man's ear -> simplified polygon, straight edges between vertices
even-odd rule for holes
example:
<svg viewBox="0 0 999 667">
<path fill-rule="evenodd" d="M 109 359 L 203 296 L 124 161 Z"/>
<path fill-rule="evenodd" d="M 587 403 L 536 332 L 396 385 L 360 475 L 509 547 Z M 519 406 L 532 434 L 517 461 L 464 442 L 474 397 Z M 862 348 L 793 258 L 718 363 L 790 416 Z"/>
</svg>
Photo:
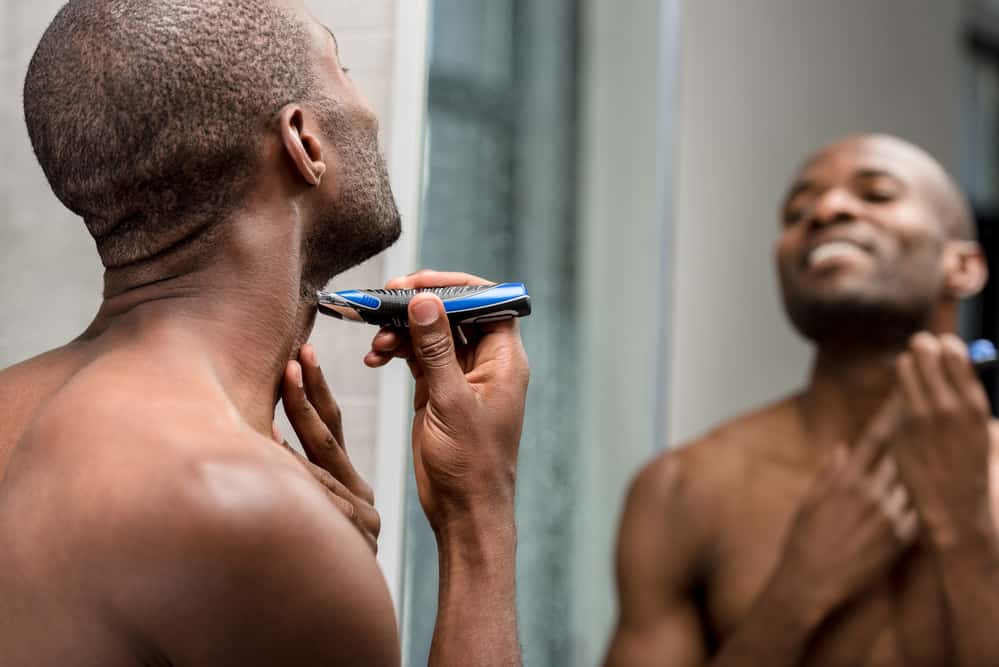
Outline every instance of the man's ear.
<svg viewBox="0 0 999 667">
<path fill-rule="evenodd" d="M 979 244 L 973 241 L 949 241 L 944 251 L 945 287 L 947 295 L 955 299 L 961 299 L 973 297 L 979 293 L 985 285 L 988 278 L 988 269 L 983 252 Z"/>
<path fill-rule="evenodd" d="M 299 105 L 289 105 L 281 111 L 279 119 L 282 142 L 286 152 L 300 175 L 308 184 L 314 187 L 319 186 L 326 171 L 327 167 L 323 159 L 323 146 L 319 137 L 308 130 L 305 125 L 305 112 Z"/>
</svg>

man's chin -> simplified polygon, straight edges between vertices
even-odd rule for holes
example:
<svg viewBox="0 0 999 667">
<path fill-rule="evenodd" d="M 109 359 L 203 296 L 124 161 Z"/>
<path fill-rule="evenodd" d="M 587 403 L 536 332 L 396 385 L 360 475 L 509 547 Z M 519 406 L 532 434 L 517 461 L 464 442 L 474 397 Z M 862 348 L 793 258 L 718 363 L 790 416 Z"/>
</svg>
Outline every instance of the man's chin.
<svg viewBox="0 0 999 667">
<path fill-rule="evenodd" d="M 834 300 L 861 299 L 877 290 L 878 286 L 878 277 L 863 267 L 853 266 L 840 266 L 823 271 L 805 272 L 794 277 L 794 289 L 806 296 L 817 299 Z"/>
<path fill-rule="evenodd" d="M 827 343 L 842 347 L 853 345 L 865 347 L 896 347 L 904 344 L 912 335 L 925 327 L 930 319 L 930 307 L 889 303 L 854 292 L 838 292 L 834 294 L 828 293 L 785 301 L 785 306 L 791 322 L 801 335 L 821 346 Z"/>
<path fill-rule="evenodd" d="M 332 238 L 323 243 L 317 243 L 308 248 L 309 260 L 306 265 L 302 280 L 304 295 L 320 290 L 336 276 L 369 260 L 388 249 L 398 241 L 401 235 L 401 220 L 397 214 L 391 221 L 368 225 L 369 232 L 362 238 L 355 237 L 349 246 L 343 241 L 335 242 Z"/>
</svg>

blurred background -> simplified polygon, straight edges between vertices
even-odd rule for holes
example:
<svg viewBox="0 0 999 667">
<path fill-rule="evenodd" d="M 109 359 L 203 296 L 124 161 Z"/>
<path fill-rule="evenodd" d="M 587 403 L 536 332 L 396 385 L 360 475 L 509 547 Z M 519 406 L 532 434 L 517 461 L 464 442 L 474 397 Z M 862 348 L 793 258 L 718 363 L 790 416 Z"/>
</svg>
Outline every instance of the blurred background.
<svg viewBox="0 0 999 667">
<path fill-rule="evenodd" d="M 798 163 L 821 144 L 849 133 L 891 132 L 923 146 L 939 158 L 973 198 L 987 252 L 999 258 L 999 0 L 944 0 L 749 0 L 310 0 L 315 13 L 338 34 L 342 58 L 383 119 L 383 141 L 405 222 L 404 239 L 390 252 L 338 278 L 332 287 L 375 287 L 393 275 L 429 265 L 528 283 L 536 311 L 522 326 L 534 370 L 520 468 L 518 577 L 521 638 L 527 665 L 595 665 L 601 658 L 614 617 L 613 540 L 625 488 L 641 463 L 662 448 L 679 444 L 726 418 L 793 390 L 808 371 L 809 349 L 789 328 L 780 305 L 772 259 L 779 203 Z M 59 207 L 32 155 L 21 115 L 20 90 L 33 49 L 61 0 L 0 1 L 0 368 L 68 341 L 85 327 L 101 299 L 100 263 L 81 222 Z M 347 443 L 361 470 L 374 481 L 385 526 L 379 558 L 399 608 L 407 665 L 426 664 L 436 602 L 436 550 L 415 497 L 408 460 L 408 381 L 403 368 L 369 372 L 361 363 L 372 331 L 323 321 L 314 338 L 345 413 Z M 965 334 L 999 337 L 998 296 L 992 285 L 964 314 Z"/>
</svg>

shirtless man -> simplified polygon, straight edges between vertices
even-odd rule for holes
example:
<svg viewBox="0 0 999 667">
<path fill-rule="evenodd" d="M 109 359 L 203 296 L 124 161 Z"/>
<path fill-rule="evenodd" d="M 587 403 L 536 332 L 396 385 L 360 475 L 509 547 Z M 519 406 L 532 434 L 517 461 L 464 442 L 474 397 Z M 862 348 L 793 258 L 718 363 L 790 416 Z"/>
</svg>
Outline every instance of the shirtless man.
<svg viewBox="0 0 999 667">
<path fill-rule="evenodd" d="M 377 121 L 339 62 L 336 39 L 296 0 L 73 0 L 58 14 L 35 53 L 24 88 L 25 114 L 35 152 L 57 196 L 87 223 L 106 270 L 103 304 L 90 327 L 72 343 L 0 372 L 0 665 L 14 667 L 399 665 L 400 649 L 394 610 L 371 547 L 379 528 L 370 489 L 353 471 L 343 446 L 338 412 L 307 339 L 316 314 L 315 291 L 335 274 L 386 248 L 399 234 L 399 220 L 377 146 Z M 416 379 L 413 449 L 421 502 L 438 539 L 441 575 L 440 604 L 431 662 L 440 665 L 519 664 L 514 605 L 514 476 L 527 380 L 526 360 L 515 323 L 494 324 L 457 351 L 439 299 L 422 295 L 410 305 L 411 336 L 380 334 L 365 362 L 374 367 L 405 356 Z M 273 410 L 280 396 L 312 462 L 304 460 L 272 441 Z M 469 275 L 423 273 L 393 281 L 398 289 L 478 281 Z"/>
<path fill-rule="evenodd" d="M 995 445 L 986 398 L 955 332 L 958 301 L 979 291 L 987 275 L 965 202 L 940 166 L 919 149 L 889 136 L 863 136 L 832 144 L 807 161 L 786 198 L 777 255 L 785 306 L 794 325 L 818 348 L 811 380 L 802 393 L 724 425 L 699 440 L 654 459 L 633 482 L 620 531 L 618 569 L 621 615 L 608 657 L 608 665 L 725 666 L 854 665 L 999 666 L 999 555 Z"/>
</svg>

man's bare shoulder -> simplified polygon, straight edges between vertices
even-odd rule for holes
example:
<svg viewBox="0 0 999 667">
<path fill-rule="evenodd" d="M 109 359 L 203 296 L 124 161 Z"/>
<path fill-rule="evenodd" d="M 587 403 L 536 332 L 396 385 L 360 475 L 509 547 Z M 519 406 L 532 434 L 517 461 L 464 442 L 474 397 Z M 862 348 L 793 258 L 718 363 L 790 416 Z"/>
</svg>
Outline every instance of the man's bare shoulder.
<svg viewBox="0 0 999 667">
<path fill-rule="evenodd" d="M 44 484 L 49 478 L 63 478 L 65 497 L 86 496 L 107 505 L 103 510 L 138 515 L 140 519 L 169 518 L 173 507 L 184 506 L 194 518 L 224 506 L 232 517 L 265 510 L 278 500 L 302 496 L 292 488 L 299 486 L 322 497 L 300 464 L 287 451 L 249 427 L 214 382 L 191 373 L 188 382 L 180 383 L 177 378 L 144 376 L 116 362 L 84 369 L 52 396 L 39 411 L 25 435 L 14 472 Z M 144 512 L 166 515 L 161 517 L 145 516 Z"/>
<path fill-rule="evenodd" d="M 720 425 L 704 435 L 660 454 L 646 464 L 632 482 L 625 512 L 651 528 L 669 525 L 673 546 L 681 537 L 699 550 L 711 543 L 720 527 L 719 521 L 728 514 L 728 508 L 741 497 L 741 492 L 752 482 L 758 481 L 759 470 L 773 460 L 772 441 L 779 438 L 793 417 L 793 397 L 742 415 Z"/>
<path fill-rule="evenodd" d="M 792 397 L 741 415 L 721 424 L 698 438 L 685 442 L 658 455 L 645 466 L 639 477 L 648 487 L 667 487 L 682 484 L 707 493 L 712 489 L 724 490 L 746 479 L 761 461 L 772 459 L 775 448 L 783 445 L 795 422 L 794 403 L 796 399 Z"/>
<path fill-rule="evenodd" d="M 48 402 L 29 430 L 0 500 L 0 524 L 4 521 L 4 504 L 29 495 L 45 501 L 31 516 L 13 517 L 53 553 L 71 554 L 75 571 L 87 571 L 91 594 L 160 646 L 169 646 L 171 657 L 190 664 L 215 664 L 231 660 L 233 646 L 255 646 L 240 634 L 258 627 L 263 642 L 269 628 L 284 628 L 310 604 L 315 612 L 328 611 L 325 619 L 308 619 L 288 636 L 271 638 L 275 646 L 312 643 L 318 663 L 336 664 L 333 636 L 348 644 L 350 633 L 372 635 L 388 647 L 396 642 L 391 601 L 376 562 L 366 543 L 291 453 L 249 428 L 211 384 L 194 377 L 179 391 L 174 379 L 140 378 L 116 365 L 83 370 Z M 228 619 L 202 634 L 194 630 L 194 625 Z M 71 564 L 52 561 L 47 568 L 54 573 Z M 350 623 L 344 618 L 350 608 L 359 613 Z M 215 654 L 216 647 L 228 647 L 230 654 Z"/>
<path fill-rule="evenodd" d="M 81 362 L 73 351 L 66 348 L 59 348 L 0 370 L 0 423 L 5 427 L 0 434 L 0 480 L 10 453 L 29 425 L 37 410 L 59 390 L 80 366 Z"/>
<path fill-rule="evenodd" d="M 82 483 L 110 476 L 118 484 L 127 484 L 137 476 L 120 474 L 121 466 L 133 467 L 137 473 L 154 468 L 176 472 L 173 466 L 182 466 L 192 458 L 199 458 L 225 450 L 240 451 L 235 442 L 242 427 L 234 411 L 221 392 L 193 373 L 187 382 L 155 375 L 144 376 L 127 368 L 120 360 L 89 364 L 52 391 L 31 417 L 15 454 L 14 473 L 61 469 L 84 465 L 91 473 Z M 254 447 L 242 447 L 244 454 L 252 454 Z"/>
</svg>

